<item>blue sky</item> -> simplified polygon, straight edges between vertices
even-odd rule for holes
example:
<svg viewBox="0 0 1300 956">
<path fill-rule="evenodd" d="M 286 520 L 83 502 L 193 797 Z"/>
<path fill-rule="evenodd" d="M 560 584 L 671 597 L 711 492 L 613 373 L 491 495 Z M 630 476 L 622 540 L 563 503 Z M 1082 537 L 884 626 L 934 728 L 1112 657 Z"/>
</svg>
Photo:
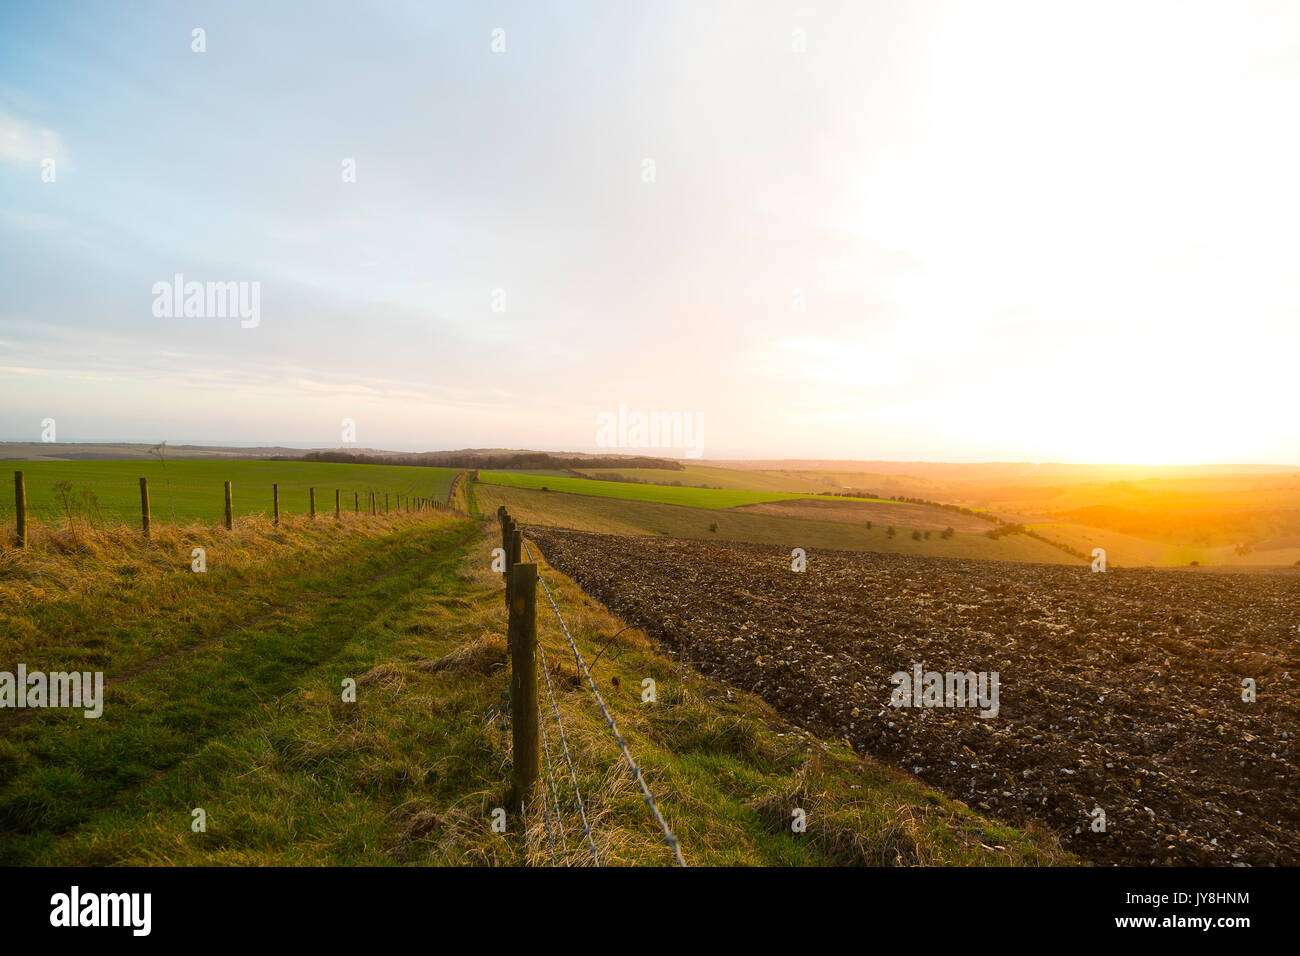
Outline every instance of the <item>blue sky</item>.
<svg viewBox="0 0 1300 956">
<path fill-rule="evenodd" d="M 1300 88 L 1300 38 L 1295 13 L 1280 4 L 642 3 L 5 4 L 0 20 L 0 438 L 34 441 L 50 416 L 62 441 L 141 440 L 338 444 L 341 418 L 356 420 L 358 445 L 415 449 L 472 445 L 594 450 L 595 416 L 619 406 L 702 415 L 708 456 L 1300 462 L 1300 438 L 1286 419 L 1296 407 L 1298 147 L 1293 114 Z M 190 280 L 260 282 L 261 321 L 154 316 L 152 286 L 179 273 Z M 206 31 L 206 53 L 191 51 L 193 28 Z M 356 160 L 356 183 L 339 175 L 345 158 Z M 56 181 L 41 181 L 45 158 L 55 159 Z"/>
</svg>

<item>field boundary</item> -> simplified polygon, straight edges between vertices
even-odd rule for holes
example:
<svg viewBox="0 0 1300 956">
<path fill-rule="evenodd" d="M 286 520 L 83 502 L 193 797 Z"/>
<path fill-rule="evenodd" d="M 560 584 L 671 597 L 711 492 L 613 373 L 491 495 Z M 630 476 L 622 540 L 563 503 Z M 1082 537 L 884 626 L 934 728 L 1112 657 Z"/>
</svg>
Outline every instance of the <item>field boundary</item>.
<svg viewBox="0 0 1300 956">
<path fill-rule="evenodd" d="M 687 867 L 678 839 L 666 822 L 644 777 L 601 694 L 557 604 L 515 521 L 503 506 L 498 509 L 505 559 L 506 599 L 509 613 L 507 630 L 511 672 L 511 700 L 514 755 L 512 801 L 523 810 L 534 789 L 540 789 L 543 817 L 553 864 L 555 860 L 551 813 L 555 814 L 567 866 L 568 856 L 553 764 L 537 694 L 537 660 L 540 656 L 547 693 L 575 795 L 575 802 L 590 851 L 593 867 L 601 865 L 584 807 L 548 665 L 545 649 L 538 637 L 536 614 L 536 587 L 539 582 L 569 646 L 577 666 L 615 742 L 678 866 Z M 540 739 L 553 803 L 547 804 L 545 787 L 538 787 Z M 521 546 L 530 561 L 522 562 Z"/>
</svg>

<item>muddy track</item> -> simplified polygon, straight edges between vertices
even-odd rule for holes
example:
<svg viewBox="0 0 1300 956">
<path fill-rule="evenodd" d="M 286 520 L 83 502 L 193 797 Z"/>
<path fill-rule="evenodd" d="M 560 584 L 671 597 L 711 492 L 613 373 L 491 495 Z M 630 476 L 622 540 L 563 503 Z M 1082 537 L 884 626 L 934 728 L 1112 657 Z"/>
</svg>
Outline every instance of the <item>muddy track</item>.
<svg viewBox="0 0 1300 956">
<path fill-rule="evenodd" d="M 911 773 L 997 818 L 1016 824 L 1034 820 L 1054 830 L 1068 849 L 1101 863 L 1225 865 L 1300 864 L 1300 777 L 1294 739 L 1300 728 L 1300 572 L 1239 574 L 1124 568 L 1093 575 L 1087 568 L 823 551 L 809 552 L 806 572 L 792 572 L 790 551 L 763 546 L 537 529 L 528 532 L 553 566 L 703 672 L 759 694 L 789 717 Z M 1000 689 L 996 717 L 957 707 L 893 708 L 893 673 L 923 670 L 998 672 Z M 1246 679 L 1256 682 L 1257 700 L 1241 699 Z M 1092 829 L 1097 808 L 1105 813 L 1105 833 Z"/>
</svg>

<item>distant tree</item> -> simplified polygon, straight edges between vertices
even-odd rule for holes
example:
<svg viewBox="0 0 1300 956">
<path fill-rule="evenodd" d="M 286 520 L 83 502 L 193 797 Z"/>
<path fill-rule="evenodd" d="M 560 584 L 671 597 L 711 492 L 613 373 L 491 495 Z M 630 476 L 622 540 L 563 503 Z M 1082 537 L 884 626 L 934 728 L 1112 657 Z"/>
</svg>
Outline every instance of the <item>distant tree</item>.
<svg viewBox="0 0 1300 956">
<path fill-rule="evenodd" d="M 920 530 L 914 530 L 911 535 L 913 539 L 918 541 L 922 540 L 922 536 Z"/>
<path fill-rule="evenodd" d="M 955 533 L 953 528 L 949 526 L 941 533 L 941 537 L 945 539 L 951 539 Z"/>
<path fill-rule="evenodd" d="M 929 540 L 931 535 L 931 531 L 930 530 L 926 530 L 923 536 L 925 540 Z"/>
<path fill-rule="evenodd" d="M 709 529 L 711 532 L 715 532 L 718 530 L 718 526 L 716 522 L 714 522 L 709 525 Z"/>
<path fill-rule="evenodd" d="M 866 526 L 867 530 L 871 530 L 873 526 L 872 521 L 868 520 L 866 523 Z M 1300 562 L 1296 563 L 1300 564 Z"/>
<path fill-rule="evenodd" d="M 887 537 L 892 538 L 894 537 L 896 533 L 895 529 L 892 525 L 887 527 L 886 534 Z"/>
</svg>

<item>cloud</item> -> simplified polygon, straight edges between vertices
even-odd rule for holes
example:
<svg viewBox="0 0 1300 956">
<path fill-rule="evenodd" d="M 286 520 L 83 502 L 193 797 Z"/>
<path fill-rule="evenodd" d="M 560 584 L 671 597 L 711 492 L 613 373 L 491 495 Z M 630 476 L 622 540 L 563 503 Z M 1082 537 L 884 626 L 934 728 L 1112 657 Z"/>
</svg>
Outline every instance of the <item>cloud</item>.
<svg viewBox="0 0 1300 956">
<path fill-rule="evenodd" d="M 61 167 L 73 168 L 67 151 L 58 133 L 53 130 L 22 119 L 0 108 L 0 161 L 22 166 L 38 166 L 45 158 L 54 158 Z"/>
<path fill-rule="evenodd" d="M 55 232 L 64 227 L 64 221 L 58 218 L 44 213 L 5 209 L 0 211 L 0 215 L 8 225 L 21 230 L 40 232 Z"/>
</svg>

